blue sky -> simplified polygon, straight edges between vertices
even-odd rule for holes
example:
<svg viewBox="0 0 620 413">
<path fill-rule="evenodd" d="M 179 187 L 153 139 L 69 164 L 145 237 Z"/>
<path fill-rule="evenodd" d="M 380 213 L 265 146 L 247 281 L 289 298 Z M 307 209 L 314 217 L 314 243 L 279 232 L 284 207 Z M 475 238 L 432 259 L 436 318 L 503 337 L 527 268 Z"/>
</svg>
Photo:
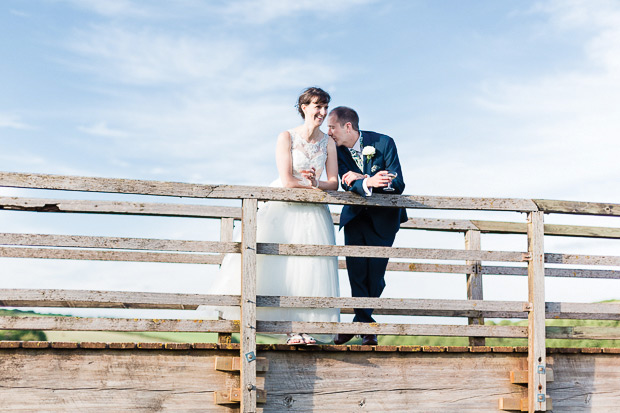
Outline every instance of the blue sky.
<svg viewBox="0 0 620 413">
<path fill-rule="evenodd" d="M 619 202 L 620 115 L 616 99 L 620 94 L 620 4 L 616 1 L 463 1 L 369 0 L 309 1 L 243 0 L 239 1 L 5 0 L 0 7 L 0 166 L 0 170 L 7 171 L 251 185 L 266 185 L 276 177 L 274 146 L 277 133 L 301 123 L 293 105 L 300 90 L 318 84 L 332 94 L 332 106 L 347 105 L 359 110 L 362 128 L 390 134 L 397 142 L 409 194 L 539 198 Z M 23 232 L 35 221 L 21 216 L 4 225 Z M 565 250 L 581 248 L 585 244 L 572 240 L 552 241 Z M 71 225 L 61 220 L 46 227 L 52 233 L 66 230 Z M 618 245 L 585 246 L 602 254 Z M 620 226 L 612 220 L 592 219 L 585 223 Z M 176 230 L 175 236 L 190 236 L 192 231 Z M 165 289 L 140 283 L 136 288 Z M 616 298 L 600 293 L 591 299 Z M 0 194 L 20 193 L 6 188 Z M 518 240 L 515 249 L 523 249 L 523 241 Z"/>
</svg>

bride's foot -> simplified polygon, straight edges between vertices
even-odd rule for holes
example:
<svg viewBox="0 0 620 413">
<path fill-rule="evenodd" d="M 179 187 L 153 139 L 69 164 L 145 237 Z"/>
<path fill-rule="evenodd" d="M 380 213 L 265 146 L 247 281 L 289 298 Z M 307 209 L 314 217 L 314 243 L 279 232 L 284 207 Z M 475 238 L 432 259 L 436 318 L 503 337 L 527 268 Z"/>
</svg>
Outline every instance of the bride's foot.
<svg viewBox="0 0 620 413">
<path fill-rule="evenodd" d="M 305 333 L 303 333 L 300 335 L 304 341 L 304 344 L 309 345 L 314 345 L 316 344 L 316 340 L 311 336 Z"/>
<path fill-rule="evenodd" d="M 302 336 L 302 335 L 294 333 L 290 333 L 286 336 L 288 336 L 288 338 L 286 342 L 287 345 L 302 345 L 307 344 Z"/>
</svg>

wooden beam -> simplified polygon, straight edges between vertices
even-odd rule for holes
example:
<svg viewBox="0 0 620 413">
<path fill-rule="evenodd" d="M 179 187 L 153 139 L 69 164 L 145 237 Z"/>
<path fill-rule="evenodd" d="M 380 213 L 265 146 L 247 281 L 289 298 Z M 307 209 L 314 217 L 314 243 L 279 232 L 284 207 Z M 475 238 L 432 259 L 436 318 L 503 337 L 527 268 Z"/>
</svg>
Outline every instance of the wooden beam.
<svg viewBox="0 0 620 413">
<path fill-rule="evenodd" d="M 97 261 L 117 261 L 165 263 L 206 264 L 221 264 L 221 255 L 174 253 L 150 252 L 137 251 L 89 250 L 54 248 L 14 247 L 4 247 L 0 246 L 0 257 L 11 258 L 46 259 L 96 260 Z"/>
<path fill-rule="evenodd" d="M 578 339 L 583 340 L 587 339 L 594 340 L 620 340 L 620 327 L 599 327 L 577 326 L 548 326 L 546 329 L 547 338 L 552 339 Z"/>
<path fill-rule="evenodd" d="M 528 399 L 526 398 L 503 397 L 499 399 L 499 410 L 510 411 L 528 411 Z M 547 398 L 545 403 L 546 411 L 550 411 L 553 409 L 552 398 Z"/>
<path fill-rule="evenodd" d="M 528 319 L 528 368 L 529 372 L 528 379 L 528 411 L 532 413 L 536 411 L 546 411 L 546 377 L 545 373 L 546 365 L 545 317 L 544 242 L 544 229 L 543 212 L 529 212 L 528 217 L 528 252 L 530 256 L 528 264 L 528 299 L 532 306 Z"/>
<path fill-rule="evenodd" d="M 231 253 L 240 253 L 240 244 L 234 242 L 181 240 L 161 239 L 91 236 L 36 234 L 10 233 L 0 233 L 0 244 L 5 245 L 64 247 L 87 248 L 116 249 L 144 250 L 190 252 Z"/>
<path fill-rule="evenodd" d="M 545 263 L 562 264 L 572 264 L 595 265 L 616 266 L 620 266 L 620 256 L 606 256 L 586 255 L 564 254 L 547 253 L 545 256 Z"/>
<path fill-rule="evenodd" d="M 28 211 L 39 212 L 69 213 L 111 214 L 180 217 L 213 218 L 231 217 L 237 219 L 241 219 L 241 209 L 237 207 L 226 207 L 218 206 L 160 203 L 152 203 L 117 201 L 89 200 L 70 200 L 15 197 L 0 197 L 0 210 Z"/>
<path fill-rule="evenodd" d="M 258 321 L 257 331 L 263 333 L 287 333 L 293 331 L 306 331 L 307 333 L 328 334 L 342 333 L 353 334 L 411 335 L 416 336 L 449 336 L 466 337 L 470 336 L 527 338 L 527 327 L 515 326 L 483 325 L 485 326 L 469 325 L 396 324 L 364 323 L 346 323 L 312 322 L 270 321 Z"/>
<path fill-rule="evenodd" d="M 464 300 L 423 299 L 382 298 L 366 297 L 314 297 L 282 296 L 257 296 L 257 307 L 310 308 L 363 308 L 386 309 L 407 309 L 427 311 L 434 316 L 447 315 L 454 311 L 461 311 L 463 315 L 470 314 L 475 314 L 480 311 L 514 312 L 523 311 L 530 303 L 519 301 Z"/>
<path fill-rule="evenodd" d="M 240 371 L 242 362 L 240 357 L 215 357 L 215 369 L 222 371 Z M 256 368 L 257 372 L 265 372 L 269 370 L 269 360 L 264 357 L 257 357 L 255 360 L 256 364 Z"/>
<path fill-rule="evenodd" d="M 472 266 L 474 270 L 466 274 L 467 292 L 467 296 L 468 300 L 475 300 L 479 301 L 483 300 L 483 288 L 481 270 L 480 271 L 481 261 L 466 261 L 466 265 Z M 480 231 L 476 230 L 468 230 L 465 234 L 465 249 L 468 250 L 481 251 L 481 246 Z M 485 346 L 485 337 L 469 337 L 469 346 Z M 468 317 L 468 325 L 484 325 L 484 318 L 477 316 L 479 317 Z"/>
<path fill-rule="evenodd" d="M 333 256 L 366 257 L 401 258 L 448 260 L 472 260 L 518 262 L 524 262 L 525 253 L 508 251 L 475 251 L 448 249 L 433 249 L 363 246 L 343 246 L 321 245 L 289 244 L 259 243 L 257 246 L 259 254 L 305 256 Z"/>
<path fill-rule="evenodd" d="M 534 199 L 533 202 L 537 205 L 538 209 L 546 213 L 559 213 L 566 214 L 589 215 L 612 216 L 620 216 L 620 204 L 585 202 L 572 201 L 550 200 L 546 200 Z"/>
<path fill-rule="evenodd" d="M 222 199 L 249 199 L 320 203 L 342 205 L 357 205 L 431 209 L 482 210 L 527 212 L 539 209 L 530 199 L 488 198 L 388 195 L 377 194 L 372 197 L 361 197 L 355 193 L 334 191 L 309 191 L 305 189 L 193 184 L 173 182 L 71 176 L 24 173 L 0 172 L 0 186 L 24 188 L 131 194 Z"/>
<path fill-rule="evenodd" d="M 15 307 L 55 307 L 78 308 L 116 308 L 139 309 L 165 309 L 194 310 L 200 305 L 229 306 L 240 306 L 240 296 L 228 295 L 186 294 L 176 293 L 158 293 L 115 291 L 107 291 L 40 289 L 0 289 L 0 306 Z"/>
<path fill-rule="evenodd" d="M 62 317 L 51 316 L 31 317 L 20 317 L 0 316 L 0 330 L 39 330 L 62 331 L 128 331 L 133 332 L 137 331 L 180 332 L 239 332 L 239 321 L 224 320 L 144 319 L 98 318 Z"/>
<path fill-rule="evenodd" d="M 528 370 L 514 370 L 510 372 L 510 382 L 514 384 L 527 384 L 529 383 L 528 379 L 529 375 Z M 552 368 L 546 368 L 546 376 L 547 374 L 546 380 L 548 383 L 554 381 L 554 374 Z"/>
<path fill-rule="evenodd" d="M 246 412 L 255 412 L 257 400 L 256 365 L 256 334 L 257 330 L 256 311 L 256 283 L 257 223 L 257 199 L 244 199 L 242 205 L 242 243 L 241 254 L 242 260 L 241 283 L 241 339 L 240 337 L 242 362 L 241 371 L 241 411 Z"/>
</svg>

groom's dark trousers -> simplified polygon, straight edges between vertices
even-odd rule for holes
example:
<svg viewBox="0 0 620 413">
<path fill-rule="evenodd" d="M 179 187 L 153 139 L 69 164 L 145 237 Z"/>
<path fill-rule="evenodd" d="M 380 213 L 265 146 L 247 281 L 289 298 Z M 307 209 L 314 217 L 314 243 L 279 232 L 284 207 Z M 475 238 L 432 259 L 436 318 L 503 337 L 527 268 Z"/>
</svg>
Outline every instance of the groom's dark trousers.
<svg viewBox="0 0 620 413">
<path fill-rule="evenodd" d="M 379 297 L 386 285 L 384 277 L 389 258 L 346 257 L 346 261 L 352 293 L 352 297 Z M 372 221 L 364 211 L 355 217 L 349 224 L 344 227 L 345 244 L 359 246 L 392 246 L 396 233 L 384 238 L 378 234 L 373 227 Z M 354 309 L 355 313 L 354 322 L 374 322 L 372 315 L 373 309 L 365 308 L 367 309 Z"/>
<path fill-rule="evenodd" d="M 344 229 L 345 245 L 374 246 L 392 246 L 397 232 L 401 223 L 407 221 L 406 209 L 396 208 L 368 207 L 360 205 L 345 205 L 342 210 L 340 220 L 340 227 Z M 338 154 L 339 174 L 341 179 L 348 171 L 352 171 L 370 176 L 380 171 L 386 170 L 397 172 L 397 177 L 391 182 L 395 190 L 389 194 L 401 194 L 405 187 L 400 164 L 395 144 L 392 138 L 388 136 L 368 131 L 362 131 L 362 141 L 363 147 L 371 146 L 376 150 L 373 156 L 364 158 L 362 168 L 357 165 L 348 149 L 342 145 L 337 148 Z M 380 297 L 385 285 L 384 277 L 388 258 L 346 257 L 347 268 L 353 297 Z M 372 315 L 373 309 L 355 309 L 354 322 L 374 322 Z M 353 182 L 350 186 L 343 184 L 343 189 L 354 192 L 362 196 L 366 196 L 363 186 L 363 180 L 359 179 Z M 389 193 L 380 188 L 373 188 L 373 194 Z"/>
</svg>

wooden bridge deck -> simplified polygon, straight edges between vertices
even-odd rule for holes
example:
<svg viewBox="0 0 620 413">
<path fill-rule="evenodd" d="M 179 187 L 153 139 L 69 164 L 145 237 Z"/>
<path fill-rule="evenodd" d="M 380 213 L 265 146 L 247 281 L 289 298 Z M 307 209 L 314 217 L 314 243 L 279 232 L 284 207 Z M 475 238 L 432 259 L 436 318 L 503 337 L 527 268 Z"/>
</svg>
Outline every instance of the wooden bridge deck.
<svg viewBox="0 0 620 413">
<path fill-rule="evenodd" d="M 528 347 L 345 346 L 327 345 L 299 348 L 283 345 L 257 345 L 258 356 L 269 360 L 268 371 L 257 374 L 257 387 L 269 389 L 266 403 L 258 405 L 258 411 L 273 412 L 394 411 L 497 412 L 499 398 L 518 400 L 527 397 L 527 385 L 511 383 L 510 372 L 527 369 Z M 0 391 L 0 411 L 150 411 L 205 411 L 228 412 L 238 411 L 239 404 L 228 406 L 214 404 L 214 396 L 217 391 L 239 387 L 240 374 L 215 370 L 215 358 L 239 356 L 239 344 L 191 343 L 85 343 L 63 342 L 0 342 L 0 369 L 3 381 Z M 553 370 L 554 380 L 547 383 L 547 391 L 556 412 L 617 412 L 620 395 L 620 348 L 547 348 L 547 367 Z"/>
</svg>

